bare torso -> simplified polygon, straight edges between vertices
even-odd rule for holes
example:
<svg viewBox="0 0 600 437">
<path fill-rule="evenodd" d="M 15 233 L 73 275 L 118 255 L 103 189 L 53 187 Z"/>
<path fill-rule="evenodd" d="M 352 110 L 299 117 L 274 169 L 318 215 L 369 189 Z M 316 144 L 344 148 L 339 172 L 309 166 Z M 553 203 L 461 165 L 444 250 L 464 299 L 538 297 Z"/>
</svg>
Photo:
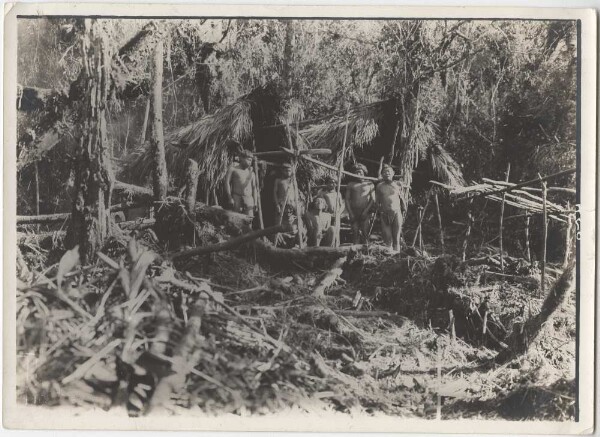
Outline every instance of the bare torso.
<svg viewBox="0 0 600 437">
<path fill-rule="evenodd" d="M 322 198 L 326 201 L 327 205 L 326 212 L 331 213 L 335 213 L 336 203 L 336 199 L 338 199 L 337 193 L 335 191 L 331 192 L 320 191 L 316 196 Z M 343 209 L 343 204 L 340 198 L 338 202 L 338 206 L 340 209 L 340 214 Z"/>
<path fill-rule="evenodd" d="M 349 201 L 349 207 L 356 218 L 361 215 L 365 209 L 373 199 L 374 186 L 371 182 L 365 181 L 359 182 L 350 182 L 347 187 L 348 193 L 347 198 Z"/>
<path fill-rule="evenodd" d="M 279 178 L 275 180 L 275 201 L 278 206 L 282 208 L 285 204 L 295 206 L 295 194 L 292 185 L 291 179 L 279 179 Z"/>
<path fill-rule="evenodd" d="M 240 167 L 231 167 L 231 177 L 230 181 L 231 187 L 231 193 L 244 197 L 249 196 L 253 196 L 253 187 L 252 185 L 253 173 L 250 168 L 244 169 Z"/>
<path fill-rule="evenodd" d="M 376 191 L 376 198 L 378 206 L 380 211 L 386 212 L 397 211 L 401 211 L 400 187 L 396 183 L 392 182 L 382 182 L 378 184 Z"/>
</svg>

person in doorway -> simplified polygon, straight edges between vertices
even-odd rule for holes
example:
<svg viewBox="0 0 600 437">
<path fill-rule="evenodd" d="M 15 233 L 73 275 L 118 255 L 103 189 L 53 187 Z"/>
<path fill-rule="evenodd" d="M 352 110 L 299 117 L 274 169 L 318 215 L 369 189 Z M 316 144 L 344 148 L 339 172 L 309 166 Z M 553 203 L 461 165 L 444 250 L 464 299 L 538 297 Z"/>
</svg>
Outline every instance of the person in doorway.
<svg viewBox="0 0 600 437">
<path fill-rule="evenodd" d="M 275 223 L 280 223 L 284 220 L 292 225 L 296 202 L 295 192 L 292 179 L 292 166 L 288 162 L 282 165 L 280 177 L 275 179 L 274 186 L 275 214 L 276 212 Z"/>
<path fill-rule="evenodd" d="M 355 180 L 348 183 L 345 195 L 345 204 L 351 226 L 353 237 L 353 243 L 368 242 L 370 232 L 372 208 L 374 204 L 374 184 L 367 180 L 359 178 L 367 175 L 367 170 L 365 166 L 361 164 L 357 164 L 353 169 L 353 173 L 360 177 Z"/>
<path fill-rule="evenodd" d="M 331 225 L 331 214 L 325 211 L 327 207 L 326 201 L 323 198 L 317 197 L 311 203 L 309 208 L 304 217 L 307 230 L 307 245 L 312 247 L 319 246 L 332 246 L 334 239 L 334 229 Z"/>
<path fill-rule="evenodd" d="M 377 186 L 375 194 L 377 207 L 380 215 L 384 244 L 389 247 L 392 251 L 397 252 L 400 250 L 400 243 L 403 220 L 402 211 L 402 197 L 401 188 L 397 182 L 393 181 L 394 171 L 392 167 L 388 165 L 384 165 L 382 169 L 382 181 Z"/>
<path fill-rule="evenodd" d="M 253 218 L 256 204 L 255 198 L 256 188 L 256 182 L 252 166 L 253 156 L 251 152 L 244 150 L 240 155 L 238 164 L 233 164 L 230 166 L 226 176 L 225 187 L 228 198 L 228 204 L 233 211 L 245 214 Z"/>
</svg>

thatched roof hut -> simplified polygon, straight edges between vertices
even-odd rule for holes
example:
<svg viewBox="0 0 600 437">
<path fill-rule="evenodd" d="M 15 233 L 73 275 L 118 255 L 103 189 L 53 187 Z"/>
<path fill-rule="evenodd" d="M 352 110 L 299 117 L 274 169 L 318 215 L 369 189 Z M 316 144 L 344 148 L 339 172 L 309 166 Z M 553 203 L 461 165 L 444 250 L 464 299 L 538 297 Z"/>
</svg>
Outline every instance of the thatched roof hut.
<svg viewBox="0 0 600 437">
<path fill-rule="evenodd" d="M 348 122 L 345 163 L 360 162 L 366 164 L 371 175 L 376 176 L 379 161 L 382 156 L 389 163 L 394 143 L 392 161 L 406 188 L 406 197 L 412 184 L 412 175 L 417 166 L 424 175 L 423 184 L 431 178 L 450 185 L 459 186 L 464 185 L 460 167 L 436 140 L 435 126 L 420 120 L 409 136 L 399 128 L 399 117 L 397 101 L 392 99 L 366 104 L 316 119 L 298 121 L 287 124 L 281 123 L 282 107 L 274 86 L 257 89 L 212 114 L 168 134 L 165 139 L 168 170 L 170 175 L 183 177 L 186 160 L 190 157 L 199 163 L 201 174 L 200 184 L 206 187 L 216 187 L 222 182 L 234 154 L 241 148 L 260 151 L 277 150 L 288 143 L 288 136 L 298 149 L 327 148 L 333 152 L 330 156 L 321 158 L 331 164 L 338 163 Z M 129 181 L 141 183 L 150 179 L 152 165 L 152 156 L 145 145 L 136 150 L 127 160 L 124 173 Z M 303 191 L 307 190 L 311 181 L 334 172 L 301 160 L 298 171 L 299 185 Z M 274 156 L 270 161 L 281 162 L 287 158 Z"/>
<path fill-rule="evenodd" d="M 193 159 L 198 162 L 201 176 L 200 183 L 206 187 L 213 187 L 223 180 L 234 155 L 242 148 L 251 150 L 258 126 L 276 122 L 276 116 L 279 111 L 279 99 L 272 85 L 258 88 L 228 105 L 186 126 L 177 129 L 165 135 L 165 148 L 168 172 L 175 179 L 183 178 L 187 159 Z M 143 184 L 149 180 L 152 173 L 153 157 L 149 150 L 149 143 L 147 142 L 134 150 L 124 161 L 121 176 L 127 181 Z"/>
<path fill-rule="evenodd" d="M 329 163 L 338 162 L 346 130 L 346 118 L 348 123 L 346 144 L 349 152 L 345 157 L 345 162 L 357 161 L 366 165 L 372 175 L 376 175 L 381 157 L 387 163 L 391 162 L 407 187 L 411 186 L 413 173 L 417 168 L 425 175 L 424 182 L 434 179 L 449 185 L 464 186 L 464 181 L 460 167 L 436 139 L 435 125 L 420 120 L 410 133 L 402 132 L 398 120 L 400 116 L 395 98 L 361 106 L 337 113 L 330 117 L 311 124 L 306 124 L 300 129 L 299 136 L 307 148 L 329 148 L 334 152 L 328 159 Z"/>
</svg>

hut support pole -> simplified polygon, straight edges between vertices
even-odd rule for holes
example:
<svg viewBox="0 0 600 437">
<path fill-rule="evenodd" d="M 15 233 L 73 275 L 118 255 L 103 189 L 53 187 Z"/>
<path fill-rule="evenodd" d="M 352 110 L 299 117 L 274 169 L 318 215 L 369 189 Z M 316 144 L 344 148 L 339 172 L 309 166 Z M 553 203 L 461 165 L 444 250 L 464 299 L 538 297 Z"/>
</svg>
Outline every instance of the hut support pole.
<svg viewBox="0 0 600 437">
<path fill-rule="evenodd" d="M 424 215 L 424 208 L 420 207 L 419 206 L 419 211 L 420 219 L 419 217 L 420 223 L 418 228 L 419 248 L 422 252 L 423 248 L 422 229 L 422 223 Z"/>
<path fill-rule="evenodd" d="M 435 194 L 435 201 L 437 216 L 439 228 L 439 234 L 441 246 L 442 254 L 446 253 L 445 252 L 444 235 L 442 222 L 439 204 L 438 194 L 436 192 Z"/>
<path fill-rule="evenodd" d="M 426 211 L 430 201 L 430 197 L 429 194 L 426 202 L 425 207 L 419 207 L 418 211 L 419 219 L 417 228 L 416 228 L 414 237 L 411 246 L 412 247 L 414 248 L 418 238 L 421 232 L 422 221 L 424 216 L 425 211 Z"/>
<path fill-rule="evenodd" d="M 262 204 L 260 183 L 258 165 L 257 159 L 254 156 L 253 161 L 253 166 L 255 182 L 257 208 L 258 210 L 258 214 L 260 229 L 264 229 L 264 223 L 262 209 Z M 252 141 L 253 153 L 257 152 L 254 140 Z"/>
<path fill-rule="evenodd" d="M 293 180 L 292 180 L 295 199 L 295 207 L 297 219 L 298 233 L 297 232 L 298 244 L 299 248 L 304 248 L 303 239 L 301 209 L 299 196 L 299 192 L 297 180 L 297 167 L 298 161 L 294 158 L 292 167 L 293 171 Z"/>
<path fill-rule="evenodd" d="M 300 202 L 298 185 L 297 180 L 297 170 L 298 160 L 295 154 L 292 158 L 292 189 L 294 190 L 295 204 L 295 208 L 297 219 L 297 237 L 299 249 L 304 247 L 303 241 L 301 209 Z M 289 124 L 286 123 L 286 131 L 288 140 L 289 148 L 294 149 L 292 142 Z M 285 204 L 284 209 L 285 211 Z"/>
<path fill-rule="evenodd" d="M 504 213 L 506 193 L 503 193 L 502 196 L 500 216 L 499 229 L 499 244 L 500 256 L 501 272 L 504 273 L 504 261 L 503 238 L 503 225 Z M 508 163 L 505 181 L 508 182 L 510 173 L 510 163 Z"/>
<path fill-rule="evenodd" d="M 531 215 L 528 210 L 525 215 L 526 217 L 525 238 L 526 258 L 531 265 L 531 260 L 530 239 L 530 225 Z"/>
<path fill-rule="evenodd" d="M 466 259 L 466 255 L 468 244 L 469 237 L 470 237 L 473 219 L 472 210 L 472 206 L 473 200 L 471 199 L 469 203 L 468 211 L 467 215 L 468 219 L 467 227 L 465 235 L 465 238 L 463 242 L 462 253 L 462 260 L 465 261 Z"/>
<path fill-rule="evenodd" d="M 39 182 L 39 174 L 38 163 L 39 162 L 35 161 L 35 197 L 36 195 L 35 207 L 36 215 L 40 215 L 40 203 Z"/>
<path fill-rule="evenodd" d="M 334 247 L 339 247 L 341 241 L 340 238 L 341 214 L 341 209 L 339 206 L 339 201 L 338 201 L 341 197 L 341 184 L 343 173 L 348 129 L 349 109 L 346 114 L 346 118 L 345 129 L 340 160 L 338 167 L 337 180 L 336 196 L 335 211 L 335 224 L 334 243 Z"/>
<path fill-rule="evenodd" d="M 400 118 L 398 114 L 397 115 L 397 119 L 394 133 L 390 149 L 389 161 L 389 165 L 392 165 L 395 153 L 395 148 L 397 137 L 399 131 L 400 125 Z"/>
<path fill-rule="evenodd" d="M 547 213 L 547 182 L 543 181 L 542 183 L 543 215 L 543 239 L 542 254 L 541 277 L 541 294 L 544 295 L 545 293 L 545 271 L 546 267 L 547 245 L 547 226 L 548 222 Z"/>
</svg>

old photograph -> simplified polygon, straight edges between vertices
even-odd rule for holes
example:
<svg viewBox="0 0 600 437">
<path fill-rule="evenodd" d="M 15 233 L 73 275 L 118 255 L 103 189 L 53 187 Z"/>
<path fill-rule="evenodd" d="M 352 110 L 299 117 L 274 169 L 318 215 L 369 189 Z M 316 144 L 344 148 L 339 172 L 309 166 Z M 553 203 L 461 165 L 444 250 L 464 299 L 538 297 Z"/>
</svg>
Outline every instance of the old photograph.
<svg viewBox="0 0 600 437">
<path fill-rule="evenodd" d="M 20 412 L 12 423 L 35 427 L 27 413 L 44 414 L 58 427 L 132 428 L 157 418 L 171 419 L 149 427 L 175 429 L 193 419 L 237 420 L 297 414 L 303 421 L 283 421 L 261 429 L 308 430 L 311 417 L 335 417 L 339 430 L 355 419 L 391 420 L 388 431 L 401 431 L 402 420 L 455 425 L 463 432 L 474 432 L 473 423 L 520 424 L 552 424 L 565 433 L 591 423 L 593 368 L 594 236 L 595 152 L 582 131 L 582 99 L 596 86 L 583 81 L 582 44 L 596 44 L 577 11 L 536 18 L 480 15 L 348 17 L 315 13 L 288 16 L 219 14 L 190 16 L 39 13 L 29 9 L 15 17 L 5 36 L 14 39 L 14 84 L 4 85 L 14 116 L 12 149 L 12 180 L 5 174 L 5 194 L 14 188 L 10 251 L 14 270 L 5 270 L 5 325 L 15 336 L 5 338 L 5 372 L 15 372 L 4 399 Z M 89 427 L 67 418 L 94 417 Z"/>
</svg>

